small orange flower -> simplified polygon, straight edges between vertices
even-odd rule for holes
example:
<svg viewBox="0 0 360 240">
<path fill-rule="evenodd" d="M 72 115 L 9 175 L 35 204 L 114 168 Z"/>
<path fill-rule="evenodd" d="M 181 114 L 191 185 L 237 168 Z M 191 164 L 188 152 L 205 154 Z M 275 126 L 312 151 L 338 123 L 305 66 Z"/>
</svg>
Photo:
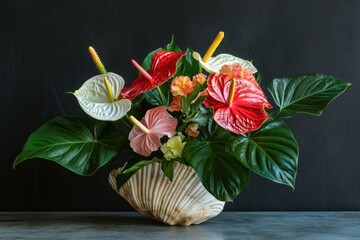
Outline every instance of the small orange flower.
<svg viewBox="0 0 360 240">
<path fill-rule="evenodd" d="M 182 108 L 180 100 L 181 97 L 179 96 L 174 96 L 170 106 L 169 105 L 168 110 L 172 112 L 177 111 L 182 111 Z"/>
<path fill-rule="evenodd" d="M 171 91 L 174 97 L 175 96 L 185 96 L 193 91 L 193 86 L 191 81 L 189 77 L 187 76 L 181 76 L 174 78 L 171 84 Z"/>
<path fill-rule="evenodd" d="M 199 135 L 199 131 L 197 131 L 199 126 L 197 125 L 199 124 L 193 123 L 192 123 L 188 125 L 185 131 L 185 133 L 186 133 L 188 137 L 192 137 L 194 138 L 198 136 Z"/>
<path fill-rule="evenodd" d="M 220 70 L 220 74 L 227 74 L 228 79 L 234 79 L 234 78 L 238 79 L 238 78 L 242 79 L 246 79 L 254 84 L 257 88 L 261 89 L 257 83 L 252 73 L 245 68 L 241 67 L 241 65 L 237 63 L 236 64 L 228 65 L 224 65 Z"/>
<path fill-rule="evenodd" d="M 205 74 L 201 73 L 199 74 L 198 74 L 194 76 L 193 77 L 193 82 L 192 80 L 193 87 L 196 87 L 197 85 L 201 85 L 205 83 L 206 82 L 206 78 L 207 76 Z"/>
</svg>

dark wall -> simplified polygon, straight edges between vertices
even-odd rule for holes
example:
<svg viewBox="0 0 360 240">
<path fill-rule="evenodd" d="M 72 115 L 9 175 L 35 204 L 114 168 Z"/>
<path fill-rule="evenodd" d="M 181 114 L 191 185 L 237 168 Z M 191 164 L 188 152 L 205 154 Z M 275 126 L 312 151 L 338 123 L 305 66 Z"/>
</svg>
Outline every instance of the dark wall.
<svg viewBox="0 0 360 240">
<path fill-rule="evenodd" d="M 225 31 L 225 38 L 217 52 L 227 52 L 245 59 L 252 59 L 255 65 L 262 73 L 264 79 L 262 85 L 264 89 L 274 77 L 284 77 L 307 73 L 323 73 L 336 76 L 352 83 L 348 91 L 330 104 L 321 117 L 299 115 L 286 122 L 293 130 L 300 147 L 299 170 L 294 193 L 289 187 L 276 184 L 253 174 L 247 189 L 239 195 L 235 202 L 226 205 L 226 210 L 360 210 L 360 126 L 359 110 L 360 42 L 360 1 L 352 0 L 331 1 L 327 0 L 289 1 L 285 0 L 217 1 L 184 0 L 175 2 L 167 1 L 91 1 L 87 0 L 67 1 L 1 1 L 0 12 L 0 111 L 1 134 L 0 181 L 0 211 L 33 210 L 130 210 L 129 205 L 112 191 L 107 182 L 107 175 L 114 168 L 123 164 L 124 158 L 113 161 L 91 177 L 80 177 L 51 162 L 37 159 L 23 163 L 13 170 L 12 163 L 31 132 L 47 121 L 61 114 L 80 114 L 81 110 L 75 98 L 64 92 L 77 90 L 84 81 L 97 73 L 87 53 L 87 48 L 90 44 L 97 49 L 107 69 L 122 75 L 130 83 L 137 73 L 130 63 L 130 59 L 142 60 L 148 52 L 169 42 L 173 33 L 178 44 L 184 49 L 189 46 L 203 53 L 219 30 Z"/>
</svg>

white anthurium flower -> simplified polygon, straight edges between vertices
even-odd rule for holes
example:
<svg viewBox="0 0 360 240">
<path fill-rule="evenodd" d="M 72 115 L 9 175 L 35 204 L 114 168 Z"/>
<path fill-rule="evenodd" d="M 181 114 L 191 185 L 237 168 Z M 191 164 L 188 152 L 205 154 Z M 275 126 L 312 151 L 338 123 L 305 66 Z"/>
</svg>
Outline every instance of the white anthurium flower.
<svg viewBox="0 0 360 240">
<path fill-rule="evenodd" d="M 257 70 L 250 61 L 239 58 L 229 54 L 220 54 L 214 57 L 211 57 L 208 62 L 203 62 L 202 58 L 198 52 L 193 52 L 193 57 L 200 62 L 200 63 L 205 70 L 210 73 L 219 73 L 220 70 L 223 65 L 231 65 L 237 63 L 241 65 L 242 67 L 247 69 L 254 74 L 255 72 L 256 74 Z"/>
<path fill-rule="evenodd" d="M 74 94 L 85 113 L 94 118 L 99 120 L 110 121 L 115 121 L 123 117 L 130 109 L 132 104 L 130 100 L 126 99 L 122 99 L 118 100 L 119 94 L 125 83 L 123 78 L 115 73 L 107 72 L 107 73 L 95 76 L 86 81 L 81 87 L 81 88 L 75 91 Z M 110 90 L 111 89 L 112 93 L 108 95 L 108 92 L 104 80 L 105 76 L 108 80 Z M 109 95 L 112 95 L 114 97 L 113 101 L 109 100 Z"/>
</svg>

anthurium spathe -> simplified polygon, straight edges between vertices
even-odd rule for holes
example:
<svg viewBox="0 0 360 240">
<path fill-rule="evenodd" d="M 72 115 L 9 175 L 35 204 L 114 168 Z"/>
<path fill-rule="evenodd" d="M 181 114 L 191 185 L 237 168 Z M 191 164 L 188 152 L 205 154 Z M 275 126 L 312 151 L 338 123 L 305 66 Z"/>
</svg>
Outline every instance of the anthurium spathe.
<svg viewBox="0 0 360 240">
<path fill-rule="evenodd" d="M 132 129 L 129 134 L 130 146 L 133 150 L 135 152 L 143 156 L 149 156 L 152 152 L 157 151 L 162 144 L 160 140 L 164 135 L 170 138 L 174 136 L 176 133 L 177 120 L 172 117 L 167 111 L 167 107 L 161 106 L 147 111 L 143 119 L 139 121 L 132 116 L 130 118 L 134 124 Z"/>
<path fill-rule="evenodd" d="M 130 110 L 131 106 L 131 101 L 127 99 L 118 99 L 120 92 L 124 85 L 124 79 L 120 76 L 114 73 L 108 72 L 108 73 L 97 75 L 91 78 L 84 83 L 78 91 L 77 89 L 74 93 L 81 107 L 85 112 L 85 113 L 94 118 L 99 120 L 110 121 L 115 121 L 123 117 Z M 109 99 L 109 92 L 110 90 L 115 99 Z M 104 77 L 108 83 L 107 87 L 104 83 Z"/>
<path fill-rule="evenodd" d="M 208 79 L 207 84 L 208 84 L 207 95 L 203 103 L 206 107 L 213 108 L 213 118 L 221 127 L 234 133 L 240 134 L 253 131 L 259 128 L 263 123 L 269 117 L 265 111 L 264 107 L 271 108 L 273 107 L 268 102 L 263 92 L 256 82 L 252 74 L 244 74 L 244 79 L 234 74 L 232 79 L 227 76 L 230 74 L 211 74 Z M 246 68 L 241 71 L 248 71 Z"/>
<path fill-rule="evenodd" d="M 214 57 L 212 57 L 206 62 L 204 62 L 201 56 L 198 52 L 194 52 L 193 55 L 194 58 L 199 61 L 202 66 L 207 72 L 212 73 L 219 73 L 220 70 L 222 66 L 226 65 L 239 64 L 244 68 L 248 69 L 251 73 L 255 73 L 258 71 L 250 61 L 239 58 L 229 54 L 220 54 Z"/>
<path fill-rule="evenodd" d="M 139 70 L 144 73 L 134 80 L 131 85 L 122 89 L 121 94 L 121 98 L 132 99 L 143 93 L 144 93 L 161 85 L 173 76 L 176 72 L 177 67 L 177 63 L 181 57 L 185 55 L 185 52 L 171 52 L 164 50 L 160 50 L 154 54 L 151 64 L 150 69 L 146 72 Z"/>
<path fill-rule="evenodd" d="M 220 54 L 216 57 L 212 57 L 215 51 L 220 44 L 224 37 L 224 32 L 220 31 L 202 58 L 198 52 L 193 52 L 193 58 L 199 61 L 201 65 L 207 72 L 212 73 L 219 73 L 220 69 L 225 65 L 239 64 L 244 68 L 248 69 L 250 72 L 255 73 L 257 72 L 257 69 L 253 66 L 251 62 L 234 56 L 229 54 Z"/>
</svg>

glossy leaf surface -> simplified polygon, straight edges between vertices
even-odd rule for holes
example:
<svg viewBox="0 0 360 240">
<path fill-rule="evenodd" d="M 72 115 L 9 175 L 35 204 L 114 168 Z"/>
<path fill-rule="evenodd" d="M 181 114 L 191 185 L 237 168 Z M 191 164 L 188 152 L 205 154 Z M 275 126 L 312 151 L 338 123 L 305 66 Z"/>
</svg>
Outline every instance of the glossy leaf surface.
<svg viewBox="0 0 360 240">
<path fill-rule="evenodd" d="M 46 123 L 32 134 L 27 141 L 22 151 L 16 159 L 14 163 L 14 167 L 26 160 L 34 158 L 41 158 L 55 162 L 68 169 L 80 175 L 91 175 L 99 168 L 110 161 L 114 157 L 118 154 L 126 141 L 126 137 L 120 134 L 111 123 L 101 122 L 88 117 L 70 116 L 60 116 Z"/>
<path fill-rule="evenodd" d="M 274 79 L 268 88 L 275 102 L 280 108 L 280 109 L 273 113 L 272 116 L 286 117 L 290 117 L 298 113 L 305 113 L 318 116 L 322 113 L 325 107 L 335 98 L 345 91 L 345 90 L 351 84 L 331 76 L 319 74 L 315 74 L 313 75 L 303 75 L 290 78 L 282 78 Z"/>
<path fill-rule="evenodd" d="M 267 120 L 259 130 L 250 133 L 246 135 L 241 135 L 237 137 L 232 141 L 227 150 L 241 162 L 246 167 L 256 173 L 275 182 L 288 185 L 294 188 L 298 162 L 298 157 L 299 151 L 298 146 L 290 129 L 280 120 Z"/>
<path fill-rule="evenodd" d="M 183 160 L 193 168 L 197 173 L 205 188 L 217 199 L 223 201 L 232 201 L 240 192 L 240 191 L 246 187 L 249 179 L 249 170 L 242 165 L 240 161 L 227 152 L 225 150 L 225 142 L 231 137 L 229 133 L 219 127 L 217 130 L 208 141 L 195 139 L 188 142 L 185 146 L 182 154 Z"/>
</svg>

